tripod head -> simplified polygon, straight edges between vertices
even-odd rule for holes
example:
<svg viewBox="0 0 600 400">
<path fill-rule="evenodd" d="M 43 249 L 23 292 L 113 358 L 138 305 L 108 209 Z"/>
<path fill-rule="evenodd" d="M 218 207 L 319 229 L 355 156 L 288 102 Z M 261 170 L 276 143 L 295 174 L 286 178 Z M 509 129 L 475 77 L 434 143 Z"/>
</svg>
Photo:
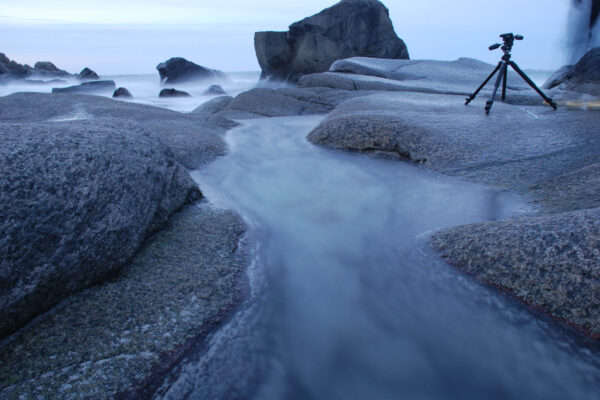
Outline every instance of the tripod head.
<svg viewBox="0 0 600 400">
<path fill-rule="evenodd" d="M 499 35 L 503 40 L 503 45 L 499 43 L 496 43 L 488 47 L 490 51 L 497 49 L 501 47 L 504 53 L 502 60 L 509 61 L 511 57 L 512 48 L 514 44 L 514 40 L 522 40 L 525 38 L 521 35 L 515 35 L 512 33 L 507 33 Z"/>
</svg>

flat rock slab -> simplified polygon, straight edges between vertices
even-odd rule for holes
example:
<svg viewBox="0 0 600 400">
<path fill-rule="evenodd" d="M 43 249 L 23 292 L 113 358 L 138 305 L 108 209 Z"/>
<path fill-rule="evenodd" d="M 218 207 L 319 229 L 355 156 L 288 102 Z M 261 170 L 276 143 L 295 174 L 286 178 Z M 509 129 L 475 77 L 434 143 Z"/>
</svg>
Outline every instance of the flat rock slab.
<svg viewBox="0 0 600 400">
<path fill-rule="evenodd" d="M 173 158 L 189 169 L 194 169 L 213 160 L 217 157 L 226 154 L 226 145 L 222 136 L 234 123 L 223 118 L 210 118 L 206 115 L 186 114 L 155 107 L 113 100 L 101 97 L 72 94 L 18 93 L 0 98 L 0 122 L 52 122 L 85 120 L 108 121 L 115 124 L 128 123 L 128 128 L 158 138 L 170 151 Z"/>
<path fill-rule="evenodd" d="M 210 102 L 204 107 L 200 107 L 194 112 L 198 115 L 206 115 L 206 112 L 214 112 L 218 115 L 234 119 L 247 119 L 265 117 L 274 117 L 319 114 L 325 114 L 333 110 L 337 105 L 350 98 L 367 94 L 328 88 L 256 88 L 242 93 L 230 100 L 223 98 Z"/>
<path fill-rule="evenodd" d="M 0 397 L 4 399 L 40 398 L 85 399 L 115 398 L 119 392 L 126 398 L 147 398 L 154 388 L 154 377 L 167 371 L 193 341 L 203 335 L 227 314 L 240 295 L 243 260 L 236 250 L 245 226 L 237 215 L 229 211 L 216 210 L 205 202 L 186 208 L 173 216 L 166 229 L 156 234 L 130 264 L 112 279 L 73 296 L 49 313 L 42 315 L 31 324 L 0 344 Z"/>
<path fill-rule="evenodd" d="M 494 104 L 491 114 L 486 116 L 483 109 L 485 99 L 478 99 L 466 107 L 462 97 L 402 92 L 388 92 L 347 100 L 326 117 L 322 123 L 309 134 L 308 139 L 314 143 L 338 149 L 363 152 L 421 162 L 423 166 L 446 174 L 464 176 L 472 180 L 534 196 L 534 200 L 554 211 L 564 211 L 600 205 L 600 188 L 597 184 L 589 186 L 590 179 L 594 182 L 592 175 L 578 174 L 568 189 L 544 184 L 560 176 L 579 170 L 593 172 L 584 168 L 600 161 L 600 138 L 594 128 L 600 123 L 600 113 L 560 108 L 557 112 L 546 106 L 514 106 L 498 102 Z M 556 206 L 557 190 L 561 192 L 561 207 Z M 597 194 L 582 204 L 583 194 Z M 532 185 L 539 185 L 535 191 L 531 190 Z"/>
<path fill-rule="evenodd" d="M 516 219 L 507 221 L 468 225 L 447 230 L 435 234 L 432 239 L 434 246 L 444 252 L 452 264 L 483 281 L 509 291 L 528 304 L 574 326 L 595 338 L 600 338 L 600 207 L 548 216 Z"/>
</svg>

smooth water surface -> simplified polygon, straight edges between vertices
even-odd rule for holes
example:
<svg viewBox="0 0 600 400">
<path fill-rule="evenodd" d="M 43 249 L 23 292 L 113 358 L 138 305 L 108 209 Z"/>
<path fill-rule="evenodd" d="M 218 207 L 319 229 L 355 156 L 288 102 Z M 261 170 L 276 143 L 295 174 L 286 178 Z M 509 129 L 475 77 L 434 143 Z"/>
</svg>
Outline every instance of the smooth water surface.
<svg viewBox="0 0 600 400">
<path fill-rule="evenodd" d="M 227 135 L 231 153 L 193 174 L 207 198 L 216 204 L 236 208 L 249 222 L 260 245 L 249 273 L 254 299 L 198 353 L 189 357 L 160 393 L 163 398 L 348 399 L 595 399 L 600 392 L 600 368 L 596 352 L 581 345 L 578 340 L 541 315 L 537 315 L 498 291 L 478 283 L 445 263 L 426 243 L 432 230 L 465 223 L 506 218 L 526 210 L 520 198 L 438 174 L 403 162 L 383 160 L 316 147 L 305 140 L 306 134 L 321 120 L 315 116 L 248 121 Z M 265 286 L 259 284 L 261 274 L 265 276 Z"/>
</svg>

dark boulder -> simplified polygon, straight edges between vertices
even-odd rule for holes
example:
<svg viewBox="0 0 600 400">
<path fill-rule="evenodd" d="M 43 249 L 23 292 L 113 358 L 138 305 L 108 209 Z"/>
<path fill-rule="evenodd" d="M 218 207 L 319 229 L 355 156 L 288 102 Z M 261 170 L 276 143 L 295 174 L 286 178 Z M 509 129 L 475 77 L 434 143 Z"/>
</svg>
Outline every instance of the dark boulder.
<svg viewBox="0 0 600 400">
<path fill-rule="evenodd" d="M 202 94 L 207 95 L 225 95 L 226 93 L 226 91 L 219 85 L 212 85 L 207 88 L 207 90 Z"/>
<path fill-rule="evenodd" d="M 116 86 L 114 81 L 110 80 L 105 80 L 101 81 L 84 82 L 79 85 L 71 86 L 63 88 L 53 88 L 51 93 L 79 93 L 86 94 L 102 92 L 110 92 L 114 91 Z"/>
<path fill-rule="evenodd" d="M 35 63 L 34 68 L 33 74 L 42 76 L 47 77 L 72 77 L 72 74 L 58 68 L 52 63 L 48 61 L 39 61 Z"/>
<path fill-rule="evenodd" d="M 552 74 L 546 81 L 543 85 L 541 89 L 551 89 L 560 85 L 568 80 L 572 77 L 573 73 L 574 65 L 565 65 Z"/>
<path fill-rule="evenodd" d="M 156 138 L 134 124 L 122 121 L 94 119 L 83 119 L 66 122 L 0 122 L 0 339 L 71 294 L 113 274 L 132 258 L 147 237 L 165 224 L 169 216 L 184 204 L 200 198 L 201 194 L 184 167 L 171 158 L 169 150 Z M 11 96 L 2 100 L 3 105 L 19 104 L 21 96 Z M 58 96 L 43 97 L 50 103 Z"/>
<path fill-rule="evenodd" d="M 94 80 L 98 80 L 99 78 L 98 74 L 94 71 L 87 67 L 85 67 L 80 73 L 75 75 L 77 79 L 82 80 L 80 81 Z"/>
<path fill-rule="evenodd" d="M 170 84 L 201 80 L 229 80 L 226 74 L 221 71 L 210 69 L 200 66 L 181 57 L 176 57 L 168 60 L 157 65 L 156 69 L 158 70 L 162 84 Z"/>
<path fill-rule="evenodd" d="M 307 74 L 327 71 L 334 61 L 357 56 L 393 59 L 409 59 L 409 54 L 406 45 L 396 34 L 389 16 L 389 10 L 378 0 L 343 0 L 313 16 L 290 25 L 288 32 L 256 32 L 254 41 L 257 58 L 262 71 L 262 78 L 290 82 L 295 82 L 302 76 Z"/>
<path fill-rule="evenodd" d="M 114 98 L 133 98 L 132 94 L 127 89 L 123 87 L 120 87 L 116 90 L 115 90 L 112 96 Z"/>
<path fill-rule="evenodd" d="M 163 98 L 166 97 L 190 97 L 192 96 L 188 93 L 184 91 L 180 91 L 175 89 L 170 88 L 168 89 L 162 89 L 159 94 L 159 97 Z"/>
</svg>

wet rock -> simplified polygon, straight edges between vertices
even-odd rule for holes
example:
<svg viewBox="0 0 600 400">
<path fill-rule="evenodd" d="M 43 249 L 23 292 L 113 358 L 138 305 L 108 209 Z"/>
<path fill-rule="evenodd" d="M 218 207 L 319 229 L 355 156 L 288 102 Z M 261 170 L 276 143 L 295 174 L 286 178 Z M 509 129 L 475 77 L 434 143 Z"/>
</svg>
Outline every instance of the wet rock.
<svg viewBox="0 0 600 400">
<path fill-rule="evenodd" d="M 257 32 L 254 39 L 257 58 L 262 71 L 262 78 L 295 83 L 302 75 L 327 71 L 334 61 L 341 59 L 357 56 L 398 59 L 409 59 L 407 46 L 396 34 L 389 16 L 389 10 L 378 0 L 344 0 L 317 14 L 290 25 L 288 32 Z"/>
<path fill-rule="evenodd" d="M 97 81 L 85 82 L 78 85 L 71 86 L 63 88 L 53 88 L 51 93 L 67 93 L 90 94 L 102 92 L 111 92 L 115 90 L 115 82 L 111 80 L 103 80 L 101 81 Z"/>
<path fill-rule="evenodd" d="M 600 208 L 591 209 L 539 217 L 521 218 L 507 221 L 468 225 L 445 230 L 434 235 L 432 240 L 433 244 L 447 255 L 452 263 L 462 270 L 472 274 L 480 280 L 508 290 L 531 306 L 545 311 L 554 317 L 567 322 L 595 337 L 600 339 L 600 258 L 597 251 L 600 246 Z"/>
<path fill-rule="evenodd" d="M 565 89 L 600 96 L 600 46 L 587 52 L 575 65 L 569 78 L 566 80 Z"/>
<path fill-rule="evenodd" d="M 76 78 L 82 81 L 99 80 L 99 78 L 98 74 L 94 71 L 87 67 L 85 67 L 80 73 L 75 75 Z"/>
<path fill-rule="evenodd" d="M 168 60 L 157 65 L 156 69 L 158 70 L 162 84 L 169 84 L 182 83 L 191 81 L 212 80 L 223 80 L 228 81 L 229 79 L 227 75 L 221 71 L 206 68 L 189 61 L 181 57 L 176 57 Z"/>
<path fill-rule="evenodd" d="M 112 96 L 114 98 L 126 98 L 130 99 L 134 97 L 132 95 L 127 89 L 123 87 L 118 87 L 120 88 L 116 89 Z"/>
<path fill-rule="evenodd" d="M 167 89 L 162 89 L 159 94 L 159 97 L 190 97 L 192 96 L 188 93 L 184 91 L 181 91 L 171 88 Z"/>
<path fill-rule="evenodd" d="M 201 194 L 184 167 L 171 158 L 170 151 L 161 142 L 131 123 L 85 119 L 62 120 L 0 124 L 0 172 L 0 216 L 0 299 L 0 337 L 4 337 L 66 297 L 116 272 L 134 256 L 147 236 L 162 227 L 170 215 L 184 204 L 199 198 Z"/>
<path fill-rule="evenodd" d="M 207 95 L 225 95 L 226 93 L 224 89 L 220 86 L 218 85 L 212 85 L 207 88 L 207 90 L 202 94 Z"/>
</svg>

